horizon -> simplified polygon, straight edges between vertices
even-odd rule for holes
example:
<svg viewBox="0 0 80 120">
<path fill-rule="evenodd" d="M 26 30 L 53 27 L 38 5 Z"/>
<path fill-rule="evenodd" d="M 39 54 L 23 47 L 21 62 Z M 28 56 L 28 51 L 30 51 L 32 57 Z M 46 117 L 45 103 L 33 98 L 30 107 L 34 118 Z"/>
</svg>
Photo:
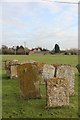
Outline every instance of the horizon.
<svg viewBox="0 0 80 120">
<path fill-rule="evenodd" d="M 54 49 L 55 45 L 54 45 L 52 49 L 48 49 L 45 47 L 45 48 L 40 46 L 29 48 L 26 46 L 27 49 L 28 48 L 29 50 L 33 49 L 38 48 L 46 49 L 50 51 L 52 51 Z M 60 47 L 60 51 L 71 50 L 75 50 L 73 49 L 78 50 L 80 49 L 77 48 L 71 48 L 67 49 L 69 48 L 65 49 L 61 49 L 61 46 L 58 47 Z M 5 46 L 9 48 L 7 49 L 15 47 L 16 48 L 18 46 L 20 46 L 18 47 L 22 46 L 24 49 L 25 47 L 24 45 L 22 45 L 10 46 L 2 45 L 3 46 Z M 0 48 L 1 49 L 3 47 L 0 47 Z"/>
</svg>

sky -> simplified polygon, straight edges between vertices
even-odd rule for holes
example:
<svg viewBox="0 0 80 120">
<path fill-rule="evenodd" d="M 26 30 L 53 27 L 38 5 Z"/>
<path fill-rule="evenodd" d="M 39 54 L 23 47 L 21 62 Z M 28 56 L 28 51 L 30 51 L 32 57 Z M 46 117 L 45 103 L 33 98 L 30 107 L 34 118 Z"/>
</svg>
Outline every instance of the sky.
<svg viewBox="0 0 80 120">
<path fill-rule="evenodd" d="M 46 48 L 50 50 L 52 50 L 53 49 L 55 44 L 59 44 L 60 48 L 63 49 L 78 48 L 78 5 L 76 4 L 58 3 L 54 1 L 57 1 L 74 2 L 78 3 L 78 0 L 36 0 L 0 0 L 0 44 L 6 45 L 9 47 L 20 45 L 22 45 L 24 46 L 26 42 L 26 47 L 30 48 L 39 47 Z"/>
</svg>

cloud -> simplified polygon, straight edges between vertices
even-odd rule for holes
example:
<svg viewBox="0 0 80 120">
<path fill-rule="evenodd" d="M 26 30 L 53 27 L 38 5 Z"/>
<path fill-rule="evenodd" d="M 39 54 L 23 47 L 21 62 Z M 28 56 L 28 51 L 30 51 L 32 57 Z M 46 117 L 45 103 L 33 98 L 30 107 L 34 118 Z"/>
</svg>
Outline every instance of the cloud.
<svg viewBox="0 0 80 120">
<path fill-rule="evenodd" d="M 43 0 L 0 0 L 0 2 L 4 3 L 7 2 L 13 2 L 11 3 L 16 2 L 17 3 L 18 2 L 22 2 L 20 3 L 25 2 L 41 2 Z"/>
<path fill-rule="evenodd" d="M 77 47 L 78 40 L 77 39 L 77 18 L 78 14 L 77 13 L 77 9 L 78 9 L 76 5 L 72 5 L 54 4 L 47 2 L 29 2 L 25 3 L 24 1 L 21 3 L 15 3 L 17 2 L 11 3 L 4 3 L 3 6 L 3 44 L 5 44 L 9 46 L 18 45 L 24 44 L 24 41 L 26 41 L 26 43 L 29 48 L 34 47 L 40 46 L 45 47 L 49 49 L 52 49 L 54 44 L 58 42 L 59 42 L 62 47 L 63 50 L 63 48 L 72 47 Z"/>
<path fill-rule="evenodd" d="M 11 26 L 9 25 L 14 26 L 16 27 L 14 28 L 21 29 L 19 28 L 23 29 L 21 28 L 25 29 L 23 28 L 28 28 L 32 26 L 33 26 L 34 22 L 36 24 L 40 24 L 41 23 L 41 19 L 38 18 L 38 13 L 35 13 L 39 10 L 35 10 L 36 6 L 34 5 L 38 3 L 32 4 L 34 3 L 25 3 L 27 4 L 23 3 L 13 3 L 15 4 L 10 3 L 8 4 L 4 4 L 3 7 L 3 15 L 2 20 L 3 18 L 2 22 L 3 26 Z M 40 11 L 39 12 L 40 14 Z"/>
<path fill-rule="evenodd" d="M 38 28 L 40 29 L 35 29 L 35 31 L 33 32 L 27 32 L 20 34 L 21 33 L 6 32 L 6 30 L 3 34 L 4 38 L 3 36 L 3 43 L 4 43 L 9 46 L 18 45 L 24 45 L 24 41 L 26 41 L 26 43 L 27 47 L 28 47 L 30 48 L 39 46 L 47 48 L 51 50 L 53 47 L 55 43 L 59 42 L 61 46 L 62 49 L 66 49 L 72 47 L 77 48 L 78 42 L 77 37 L 78 39 L 77 32 L 70 32 L 70 33 L 65 31 L 57 32 L 56 33 L 52 31 L 47 30 L 49 29 Z"/>
<path fill-rule="evenodd" d="M 53 14 L 53 13 L 57 13 L 61 11 L 59 10 L 62 9 L 58 6 L 59 5 L 54 3 L 48 2 L 41 2 L 38 4 L 41 4 L 41 8 L 42 7 L 46 9 L 48 9 L 49 12 Z"/>
<path fill-rule="evenodd" d="M 54 0 L 4 0 L 0 0 L 0 2 L 53 2 Z M 65 1 L 70 2 L 78 2 L 80 0 L 56 0 L 54 1 L 60 1 L 67 2 Z"/>
<path fill-rule="evenodd" d="M 55 0 L 58 1 L 69 2 L 78 2 L 80 0 Z"/>
</svg>

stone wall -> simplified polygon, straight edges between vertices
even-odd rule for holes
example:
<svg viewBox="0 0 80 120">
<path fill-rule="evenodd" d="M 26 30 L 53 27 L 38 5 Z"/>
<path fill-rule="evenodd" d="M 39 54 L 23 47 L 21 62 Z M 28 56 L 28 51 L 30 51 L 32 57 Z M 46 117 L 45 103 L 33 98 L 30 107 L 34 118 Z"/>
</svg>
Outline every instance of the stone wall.
<svg viewBox="0 0 80 120">
<path fill-rule="evenodd" d="M 17 68 L 19 80 L 20 82 L 20 96 L 21 96 L 26 99 L 33 98 L 39 98 L 40 96 L 39 84 L 39 80 L 38 71 L 36 65 L 35 65 L 31 63 L 28 63 L 27 61 L 27 63 L 19 65 Z"/>
<path fill-rule="evenodd" d="M 48 79 L 46 82 L 47 91 L 46 96 L 47 94 L 46 104 L 47 102 L 47 107 L 52 107 L 65 106 L 69 105 L 69 96 L 68 85 L 68 81 L 66 79 L 62 78 L 51 78 L 53 79 Z"/>
</svg>

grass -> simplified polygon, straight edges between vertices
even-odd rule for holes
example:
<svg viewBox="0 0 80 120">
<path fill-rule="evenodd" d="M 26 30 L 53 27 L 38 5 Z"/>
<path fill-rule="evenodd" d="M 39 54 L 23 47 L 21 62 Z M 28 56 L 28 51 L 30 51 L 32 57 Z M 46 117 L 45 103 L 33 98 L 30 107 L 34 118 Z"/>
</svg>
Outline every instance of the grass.
<svg viewBox="0 0 80 120">
<path fill-rule="evenodd" d="M 11 60 L 16 59 L 20 61 L 34 60 L 41 62 L 45 62 L 49 64 L 53 63 L 60 64 L 60 63 L 65 64 L 71 64 L 72 66 L 76 66 L 76 65 L 78 62 L 78 56 L 76 55 L 77 56 L 73 55 L 72 56 L 62 55 L 31 55 L 27 56 L 23 55 L 6 55 L 8 56 L 4 55 L 2 58 L 2 60 L 7 60 L 5 59 Z"/>
<path fill-rule="evenodd" d="M 45 85 L 41 85 L 40 87 L 41 95 L 44 96 L 40 99 L 35 99 L 25 100 L 21 98 L 20 99 L 19 92 L 19 81 L 17 80 L 12 80 L 7 78 L 6 75 L 4 68 L 4 64 L 3 66 L 2 75 L 2 99 L 3 97 L 2 104 L 2 108 L 3 106 L 2 113 L 2 117 L 5 118 L 78 118 L 79 115 L 78 110 L 78 79 L 80 79 L 78 75 L 77 69 L 75 68 L 75 96 L 70 97 L 70 105 L 67 107 L 62 107 L 50 109 L 46 109 L 45 106 L 46 106 L 45 89 Z M 42 62 L 45 62 L 51 64 L 51 63 L 66 64 L 70 64 L 74 67 L 77 65 L 78 61 L 78 57 L 74 55 L 73 56 L 55 55 L 45 55 L 41 56 L 35 55 L 28 56 L 22 55 L 3 55 L 2 58 L 2 60 L 11 59 L 18 59 L 19 61 L 34 60 Z M 80 85 L 80 80 L 79 83 Z"/>
</svg>

